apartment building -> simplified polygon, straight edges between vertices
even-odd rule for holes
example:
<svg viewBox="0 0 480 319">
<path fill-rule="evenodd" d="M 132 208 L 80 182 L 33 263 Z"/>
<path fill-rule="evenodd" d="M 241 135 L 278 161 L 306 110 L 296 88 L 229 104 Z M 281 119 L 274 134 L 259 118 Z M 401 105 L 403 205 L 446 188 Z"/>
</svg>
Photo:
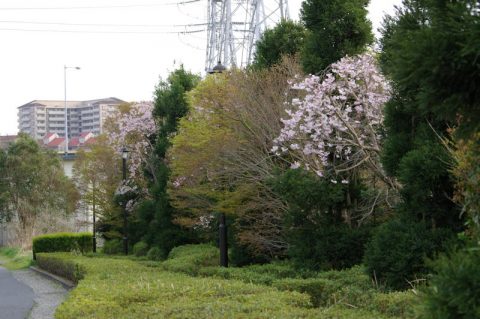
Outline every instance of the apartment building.
<svg viewBox="0 0 480 319">
<path fill-rule="evenodd" d="M 18 127 L 20 132 L 26 133 L 38 140 L 43 139 L 47 133 L 51 133 L 56 134 L 61 137 L 65 137 L 65 101 L 45 100 L 35 100 L 18 107 Z M 117 110 L 120 105 L 126 102 L 114 97 L 85 101 L 66 101 L 68 138 L 80 137 L 83 132 L 90 132 L 97 136 L 103 132 L 103 126 L 105 119 Z"/>
</svg>

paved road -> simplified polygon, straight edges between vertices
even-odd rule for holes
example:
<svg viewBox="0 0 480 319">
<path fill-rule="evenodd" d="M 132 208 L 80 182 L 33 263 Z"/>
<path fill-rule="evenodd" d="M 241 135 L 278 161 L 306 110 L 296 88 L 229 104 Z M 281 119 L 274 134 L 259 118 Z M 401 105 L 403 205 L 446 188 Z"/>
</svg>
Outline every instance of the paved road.
<svg viewBox="0 0 480 319">
<path fill-rule="evenodd" d="M 28 315 L 34 303 L 34 293 L 31 287 L 19 281 L 13 277 L 12 273 L 4 268 L 0 267 L 0 319 L 25 319 Z"/>
</svg>

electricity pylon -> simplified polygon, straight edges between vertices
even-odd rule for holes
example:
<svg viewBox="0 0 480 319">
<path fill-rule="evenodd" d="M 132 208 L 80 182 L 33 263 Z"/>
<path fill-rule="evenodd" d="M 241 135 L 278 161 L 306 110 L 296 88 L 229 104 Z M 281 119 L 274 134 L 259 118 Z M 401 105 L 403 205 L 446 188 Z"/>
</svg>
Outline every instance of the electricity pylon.
<svg viewBox="0 0 480 319">
<path fill-rule="evenodd" d="M 252 61 L 255 51 L 255 45 L 267 27 L 269 27 L 283 19 L 289 19 L 288 0 L 208 0 L 208 8 L 206 64 L 205 68 L 207 72 L 211 71 L 216 64 L 220 61 L 226 68 L 235 67 L 245 67 Z M 268 9 L 265 3 L 272 7 Z"/>
</svg>

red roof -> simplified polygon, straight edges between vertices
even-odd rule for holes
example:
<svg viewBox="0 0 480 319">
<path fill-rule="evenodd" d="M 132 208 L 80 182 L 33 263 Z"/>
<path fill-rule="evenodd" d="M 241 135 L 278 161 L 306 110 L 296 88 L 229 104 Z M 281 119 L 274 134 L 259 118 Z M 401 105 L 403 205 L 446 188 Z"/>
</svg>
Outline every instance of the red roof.
<svg viewBox="0 0 480 319">
<path fill-rule="evenodd" d="M 51 141 L 51 142 L 47 144 L 47 147 L 56 147 L 63 143 L 66 140 L 63 138 L 55 138 L 55 139 Z"/>
<path fill-rule="evenodd" d="M 74 147 L 78 147 L 80 144 L 79 138 L 77 137 L 72 138 L 69 142 L 69 146 Z"/>
<path fill-rule="evenodd" d="M 90 134 L 92 133 L 90 132 L 82 132 L 80 135 L 81 138 L 83 138 L 89 135 Z"/>
</svg>

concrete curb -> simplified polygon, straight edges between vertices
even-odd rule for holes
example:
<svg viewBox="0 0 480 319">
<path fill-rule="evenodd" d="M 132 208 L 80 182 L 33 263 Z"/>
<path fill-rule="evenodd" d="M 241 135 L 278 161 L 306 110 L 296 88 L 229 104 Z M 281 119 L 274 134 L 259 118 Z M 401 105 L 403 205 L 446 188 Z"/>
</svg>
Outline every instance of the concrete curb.
<svg viewBox="0 0 480 319">
<path fill-rule="evenodd" d="M 75 287 L 76 285 L 71 281 L 53 274 L 37 267 L 31 266 L 29 268 L 34 271 L 45 277 L 58 282 L 59 283 L 68 290 L 69 290 Z"/>
</svg>

